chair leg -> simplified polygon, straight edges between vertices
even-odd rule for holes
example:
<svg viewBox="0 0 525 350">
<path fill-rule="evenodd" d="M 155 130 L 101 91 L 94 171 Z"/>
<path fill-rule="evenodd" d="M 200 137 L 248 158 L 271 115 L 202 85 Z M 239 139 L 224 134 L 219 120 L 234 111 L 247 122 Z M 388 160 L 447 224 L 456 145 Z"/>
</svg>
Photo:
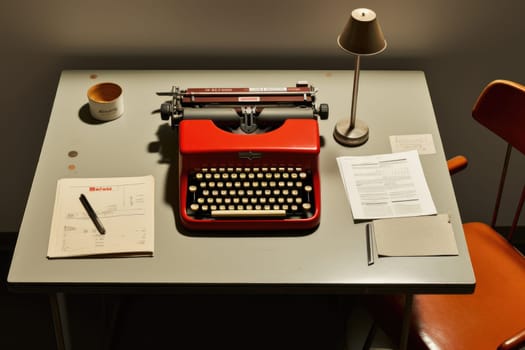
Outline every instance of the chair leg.
<svg viewBox="0 0 525 350">
<path fill-rule="evenodd" d="M 55 293 L 50 295 L 50 302 L 55 333 L 57 344 L 57 349 L 62 350 L 71 350 L 71 340 L 69 330 L 69 324 L 68 320 L 67 311 L 66 299 L 64 293 Z"/>
<path fill-rule="evenodd" d="M 371 347 L 377 331 L 378 327 L 378 326 L 374 320 L 367 335 L 367 337 L 363 346 L 363 350 L 369 350 Z"/>
<path fill-rule="evenodd" d="M 399 346 L 400 350 L 406 350 L 408 347 L 408 342 L 412 312 L 413 294 L 405 294 L 405 302 L 403 314 L 403 320 L 401 332 L 401 337 Z"/>
</svg>

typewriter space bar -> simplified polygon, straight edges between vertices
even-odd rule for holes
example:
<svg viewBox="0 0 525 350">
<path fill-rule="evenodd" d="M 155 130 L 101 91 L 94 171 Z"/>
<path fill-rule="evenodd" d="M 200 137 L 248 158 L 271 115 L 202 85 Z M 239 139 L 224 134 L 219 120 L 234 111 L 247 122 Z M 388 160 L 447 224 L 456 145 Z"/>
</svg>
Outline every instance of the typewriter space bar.
<svg viewBox="0 0 525 350">
<path fill-rule="evenodd" d="M 243 217 L 286 217 L 286 210 L 211 210 L 211 217 L 221 218 L 238 217 L 236 218 Z"/>
</svg>

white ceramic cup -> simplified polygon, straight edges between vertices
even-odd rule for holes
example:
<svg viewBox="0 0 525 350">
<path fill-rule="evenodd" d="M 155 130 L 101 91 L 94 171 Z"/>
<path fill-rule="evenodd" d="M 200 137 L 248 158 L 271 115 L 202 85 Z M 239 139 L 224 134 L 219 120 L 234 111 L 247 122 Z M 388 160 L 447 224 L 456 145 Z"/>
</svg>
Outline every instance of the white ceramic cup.
<svg viewBox="0 0 525 350">
<path fill-rule="evenodd" d="M 89 88 L 87 94 L 89 102 L 89 107 L 91 115 L 96 119 L 103 121 L 113 120 L 121 116 L 124 111 L 124 106 L 122 92 L 122 88 L 117 84 L 109 82 L 103 82 L 95 85 Z"/>
</svg>

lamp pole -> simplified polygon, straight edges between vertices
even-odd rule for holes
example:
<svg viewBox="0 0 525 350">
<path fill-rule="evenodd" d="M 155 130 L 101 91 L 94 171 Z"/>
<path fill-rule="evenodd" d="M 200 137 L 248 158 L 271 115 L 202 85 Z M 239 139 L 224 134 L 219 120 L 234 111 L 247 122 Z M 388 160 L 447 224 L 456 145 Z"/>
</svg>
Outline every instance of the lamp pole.
<svg viewBox="0 0 525 350">
<path fill-rule="evenodd" d="M 356 117 L 357 98 L 358 94 L 359 77 L 360 73 L 360 55 L 356 55 L 355 64 L 354 76 L 353 85 L 353 91 L 351 105 L 351 116 L 349 128 L 348 132 L 349 131 L 355 127 Z"/>
<path fill-rule="evenodd" d="M 368 140 L 369 134 L 369 129 L 366 123 L 356 117 L 358 89 L 360 70 L 360 55 L 356 55 L 353 86 L 351 106 L 351 114 L 349 119 L 338 121 L 335 127 L 333 135 L 336 141 L 345 146 L 358 146 L 363 144 Z"/>
</svg>

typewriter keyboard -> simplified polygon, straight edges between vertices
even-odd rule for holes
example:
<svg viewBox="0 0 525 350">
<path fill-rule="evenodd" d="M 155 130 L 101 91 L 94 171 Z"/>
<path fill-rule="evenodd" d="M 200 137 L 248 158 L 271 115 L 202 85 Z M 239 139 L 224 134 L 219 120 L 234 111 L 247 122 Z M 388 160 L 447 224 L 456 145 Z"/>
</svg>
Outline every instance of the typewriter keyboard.
<svg viewBox="0 0 525 350">
<path fill-rule="evenodd" d="M 214 218 L 218 219 L 277 218 L 309 218 L 315 213 L 314 198 L 311 171 L 297 167 L 271 167 L 215 168 L 211 167 L 195 170 L 188 175 L 187 201 L 186 208 L 187 214 L 195 218 L 209 219 Z"/>
</svg>

